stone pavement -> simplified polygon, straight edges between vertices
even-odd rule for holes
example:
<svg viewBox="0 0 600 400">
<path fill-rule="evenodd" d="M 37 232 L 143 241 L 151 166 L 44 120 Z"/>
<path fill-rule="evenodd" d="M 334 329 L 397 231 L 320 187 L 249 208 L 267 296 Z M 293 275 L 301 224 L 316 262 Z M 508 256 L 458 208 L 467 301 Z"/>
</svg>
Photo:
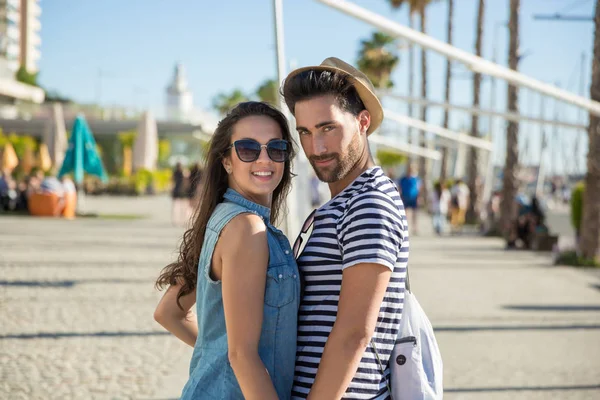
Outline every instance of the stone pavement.
<svg viewBox="0 0 600 400">
<path fill-rule="evenodd" d="M 152 216 L 142 220 L 108 220 L 87 218 L 71 221 L 0 216 L 0 399 L 176 399 L 186 380 L 191 349 L 166 333 L 151 317 L 160 295 L 153 287 L 153 282 L 162 267 L 176 256 L 177 244 L 183 230 L 169 224 L 170 203 L 166 197 L 148 198 L 87 198 L 88 210 L 104 213 L 137 213 Z M 505 252 L 499 240 L 467 236 L 438 238 L 431 235 L 426 218 L 422 218 L 421 235 L 411 238 L 410 272 L 413 289 L 434 324 L 444 360 L 446 399 L 600 399 L 600 275 L 596 272 L 551 266 L 549 256 L 523 252 Z"/>
</svg>

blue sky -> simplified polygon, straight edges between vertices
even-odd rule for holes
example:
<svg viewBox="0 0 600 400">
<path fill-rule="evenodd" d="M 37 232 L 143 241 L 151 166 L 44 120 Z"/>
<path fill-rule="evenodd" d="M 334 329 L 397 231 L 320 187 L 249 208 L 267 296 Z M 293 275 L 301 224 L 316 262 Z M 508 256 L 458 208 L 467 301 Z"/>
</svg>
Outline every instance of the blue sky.
<svg viewBox="0 0 600 400">
<path fill-rule="evenodd" d="M 40 81 L 42 85 L 81 102 L 97 102 L 149 108 L 160 114 L 164 102 L 164 91 L 171 77 L 175 63 L 179 61 L 184 64 L 196 106 L 209 108 L 216 93 L 238 88 L 251 93 L 265 79 L 275 77 L 276 69 L 272 0 L 173 1 L 143 0 L 106 0 L 100 1 L 42 0 Z M 520 63 L 520 71 L 547 83 L 557 83 L 573 92 L 579 91 L 581 53 L 588 54 L 584 69 L 585 96 L 589 98 L 589 84 L 593 30 L 593 22 L 554 22 L 533 20 L 532 15 L 567 10 L 574 14 L 593 15 L 594 0 L 523 0 L 521 10 L 521 48 L 530 54 Z M 317 64 L 330 55 L 355 63 L 361 40 L 371 35 L 375 28 L 312 0 L 284 0 L 285 50 L 287 61 L 296 66 Z M 488 0 L 486 6 L 483 57 L 491 60 L 495 30 L 498 34 L 499 63 L 506 64 L 508 31 L 501 25 L 508 20 L 508 0 Z M 455 0 L 455 46 L 473 52 L 477 0 Z M 556 134 L 556 149 L 569 148 L 566 154 L 547 155 L 558 169 L 562 169 L 563 156 L 582 157 L 587 144 L 584 133 L 565 130 Z M 428 92 L 432 100 L 443 100 L 445 58 L 429 52 Z M 435 38 L 446 40 L 446 1 L 437 1 L 428 10 L 427 31 Z M 454 80 L 452 102 L 469 105 L 472 100 L 472 83 L 463 67 L 456 64 L 457 75 L 464 78 Z M 354 0 L 357 4 L 403 24 L 408 22 L 407 10 L 393 11 L 384 0 Z M 533 161 L 539 160 L 539 128 L 522 124 L 522 138 L 529 137 L 529 158 Z M 397 91 L 406 95 L 408 52 L 400 51 L 401 64 L 393 76 Z M 540 114 L 539 99 L 521 91 L 521 104 L 526 113 Z M 458 129 L 468 126 L 468 115 L 453 113 L 451 127 Z M 506 84 L 499 82 L 496 102 L 498 109 L 505 109 Z M 578 120 L 575 108 L 562 106 L 560 111 L 564 119 Z M 502 123 L 497 122 L 498 160 L 502 159 Z M 482 91 L 483 106 L 489 105 L 489 81 L 485 81 Z M 441 112 L 431 110 L 428 121 L 441 123 Z M 402 103 L 386 101 L 386 106 L 402 111 L 407 110 Z M 579 156 L 571 155 L 578 136 L 582 136 Z M 553 100 L 546 100 L 546 117 L 553 116 Z M 416 75 L 415 88 L 420 88 L 420 74 Z M 417 51 L 417 72 L 420 57 Z M 482 128 L 489 125 L 482 119 Z"/>
</svg>

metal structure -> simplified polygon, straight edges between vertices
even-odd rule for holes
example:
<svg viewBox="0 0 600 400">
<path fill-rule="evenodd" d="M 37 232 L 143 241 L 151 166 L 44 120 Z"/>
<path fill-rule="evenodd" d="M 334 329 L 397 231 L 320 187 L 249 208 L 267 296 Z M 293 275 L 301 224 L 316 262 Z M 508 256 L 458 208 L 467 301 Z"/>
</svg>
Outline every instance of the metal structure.
<svg viewBox="0 0 600 400">
<path fill-rule="evenodd" d="M 490 109 L 474 108 L 471 106 L 453 104 L 433 101 L 416 97 L 405 96 L 391 91 L 379 90 L 377 95 L 385 96 L 408 103 L 423 105 L 430 107 L 437 107 L 454 111 L 459 111 L 467 113 L 490 117 L 502 118 L 509 121 L 525 122 L 536 123 L 544 125 L 548 125 L 574 129 L 587 130 L 587 126 L 579 123 L 564 121 L 559 121 L 518 114 L 518 113 L 498 111 Z"/>
<path fill-rule="evenodd" d="M 472 71 L 502 79 L 516 86 L 525 87 L 565 102 L 582 108 L 600 117 L 600 103 L 569 92 L 552 85 L 541 82 L 528 76 L 477 56 L 417 31 L 404 26 L 345 0 L 315 0 L 370 24 L 392 36 L 404 38 L 426 49 L 434 51 L 455 61 L 462 63 Z"/>
<path fill-rule="evenodd" d="M 457 132 L 432 124 L 423 121 L 419 119 L 412 118 L 386 109 L 384 110 L 384 114 L 387 118 L 408 126 L 418 129 L 425 132 L 430 132 L 436 135 L 453 141 L 457 143 L 461 143 L 484 150 L 491 151 L 493 147 L 493 144 L 487 140 L 470 136 L 469 134 Z"/>
<path fill-rule="evenodd" d="M 581 95 L 576 95 L 552 85 L 541 82 L 518 72 L 497 64 L 494 56 L 494 61 L 489 61 L 443 42 L 410 28 L 404 26 L 345 0 L 316 0 L 319 2 L 372 25 L 386 33 L 392 36 L 402 38 L 418 45 L 426 49 L 434 51 L 448 58 L 463 64 L 472 71 L 491 76 L 493 80 L 502 79 L 513 85 L 530 89 L 563 102 L 577 106 L 595 115 L 600 115 L 600 103 L 587 98 Z M 529 118 L 524 116 L 492 111 L 486 112 L 480 109 L 471 109 L 470 112 L 475 112 L 492 117 L 501 117 L 511 120 L 525 120 L 553 125 L 567 126 L 571 128 L 586 129 L 583 125 L 555 121 L 551 122 L 541 119 Z M 490 197 L 493 174 L 493 157 L 490 153 L 486 175 L 484 194 L 484 199 Z M 412 98 L 416 102 L 430 103 L 425 99 L 419 100 Z M 437 103 L 446 107 L 453 107 L 444 103 Z"/>
<path fill-rule="evenodd" d="M 600 103 L 539 81 L 519 72 L 500 65 L 493 61 L 489 61 L 395 22 L 345 0 L 315 0 L 321 3 L 369 24 L 392 36 L 402 38 L 425 49 L 434 51 L 448 58 L 463 64 L 472 71 L 506 81 L 515 86 L 527 88 L 553 98 L 578 107 L 600 117 Z M 421 130 L 431 132 L 451 140 L 484 149 L 493 153 L 493 142 L 458 133 L 385 110 L 386 117 Z M 473 113 L 511 120 L 535 122 L 548 125 L 556 125 L 585 130 L 585 126 L 566 122 L 552 121 L 515 114 L 456 106 L 444 103 L 436 103 L 423 99 L 410 98 L 392 94 L 392 96 L 409 102 L 409 104 L 418 103 L 441 106 L 447 108 L 460 109 Z M 283 80 L 285 60 L 283 53 L 283 31 L 281 7 L 282 0 L 274 0 L 275 29 L 277 38 L 277 53 L 279 81 Z M 374 135 L 369 139 L 382 144 L 412 154 L 427 154 L 430 158 L 438 156 L 434 153 L 425 152 L 423 148 L 400 145 L 385 137 Z M 490 153 L 486 175 L 486 186 L 484 196 L 490 193 L 493 167 L 493 157 Z M 301 197 L 292 193 L 289 208 L 289 215 L 306 215 L 295 204 Z M 289 225 L 285 227 L 287 235 L 298 232 Z"/>
<path fill-rule="evenodd" d="M 439 151 L 418 146 L 403 142 L 397 141 L 385 136 L 382 136 L 376 133 L 369 136 L 369 142 L 372 143 L 405 153 L 427 158 L 433 160 L 441 160 L 441 154 Z"/>
</svg>

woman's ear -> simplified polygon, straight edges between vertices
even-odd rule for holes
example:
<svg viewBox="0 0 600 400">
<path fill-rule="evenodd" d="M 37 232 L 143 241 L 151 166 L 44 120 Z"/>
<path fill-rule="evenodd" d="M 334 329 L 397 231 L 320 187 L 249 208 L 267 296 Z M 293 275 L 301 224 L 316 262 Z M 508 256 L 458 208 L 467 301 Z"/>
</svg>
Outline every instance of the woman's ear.
<svg viewBox="0 0 600 400">
<path fill-rule="evenodd" d="M 231 174 L 232 170 L 231 160 L 227 157 L 222 159 L 222 164 L 227 174 Z"/>
</svg>

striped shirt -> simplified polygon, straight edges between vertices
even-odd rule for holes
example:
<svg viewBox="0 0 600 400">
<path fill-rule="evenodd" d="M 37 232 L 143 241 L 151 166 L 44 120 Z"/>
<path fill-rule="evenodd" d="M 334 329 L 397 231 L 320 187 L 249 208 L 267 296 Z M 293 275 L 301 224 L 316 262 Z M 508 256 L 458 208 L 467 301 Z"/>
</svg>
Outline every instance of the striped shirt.
<svg viewBox="0 0 600 400">
<path fill-rule="evenodd" d="M 382 373 L 371 345 L 367 346 L 356 373 L 343 398 L 348 399 L 390 399 L 385 383 L 389 373 L 388 362 L 398 331 L 402 312 L 409 248 L 408 233 L 403 205 L 394 183 L 384 175 L 380 167 L 374 167 L 367 170 L 345 189 L 315 212 L 313 230 L 310 237 L 298 259 L 298 263 L 304 282 L 304 289 L 299 311 L 298 338 L 294 384 L 292 395 L 294 399 L 306 398 L 313 384 L 326 342 L 336 319 L 343 269 L 362 263 L 374 263 L 384 265 L 392 270 L 392 276 L 382 303 L 373 339 L 385 370 L 385 377 Z"/>
</svg>

